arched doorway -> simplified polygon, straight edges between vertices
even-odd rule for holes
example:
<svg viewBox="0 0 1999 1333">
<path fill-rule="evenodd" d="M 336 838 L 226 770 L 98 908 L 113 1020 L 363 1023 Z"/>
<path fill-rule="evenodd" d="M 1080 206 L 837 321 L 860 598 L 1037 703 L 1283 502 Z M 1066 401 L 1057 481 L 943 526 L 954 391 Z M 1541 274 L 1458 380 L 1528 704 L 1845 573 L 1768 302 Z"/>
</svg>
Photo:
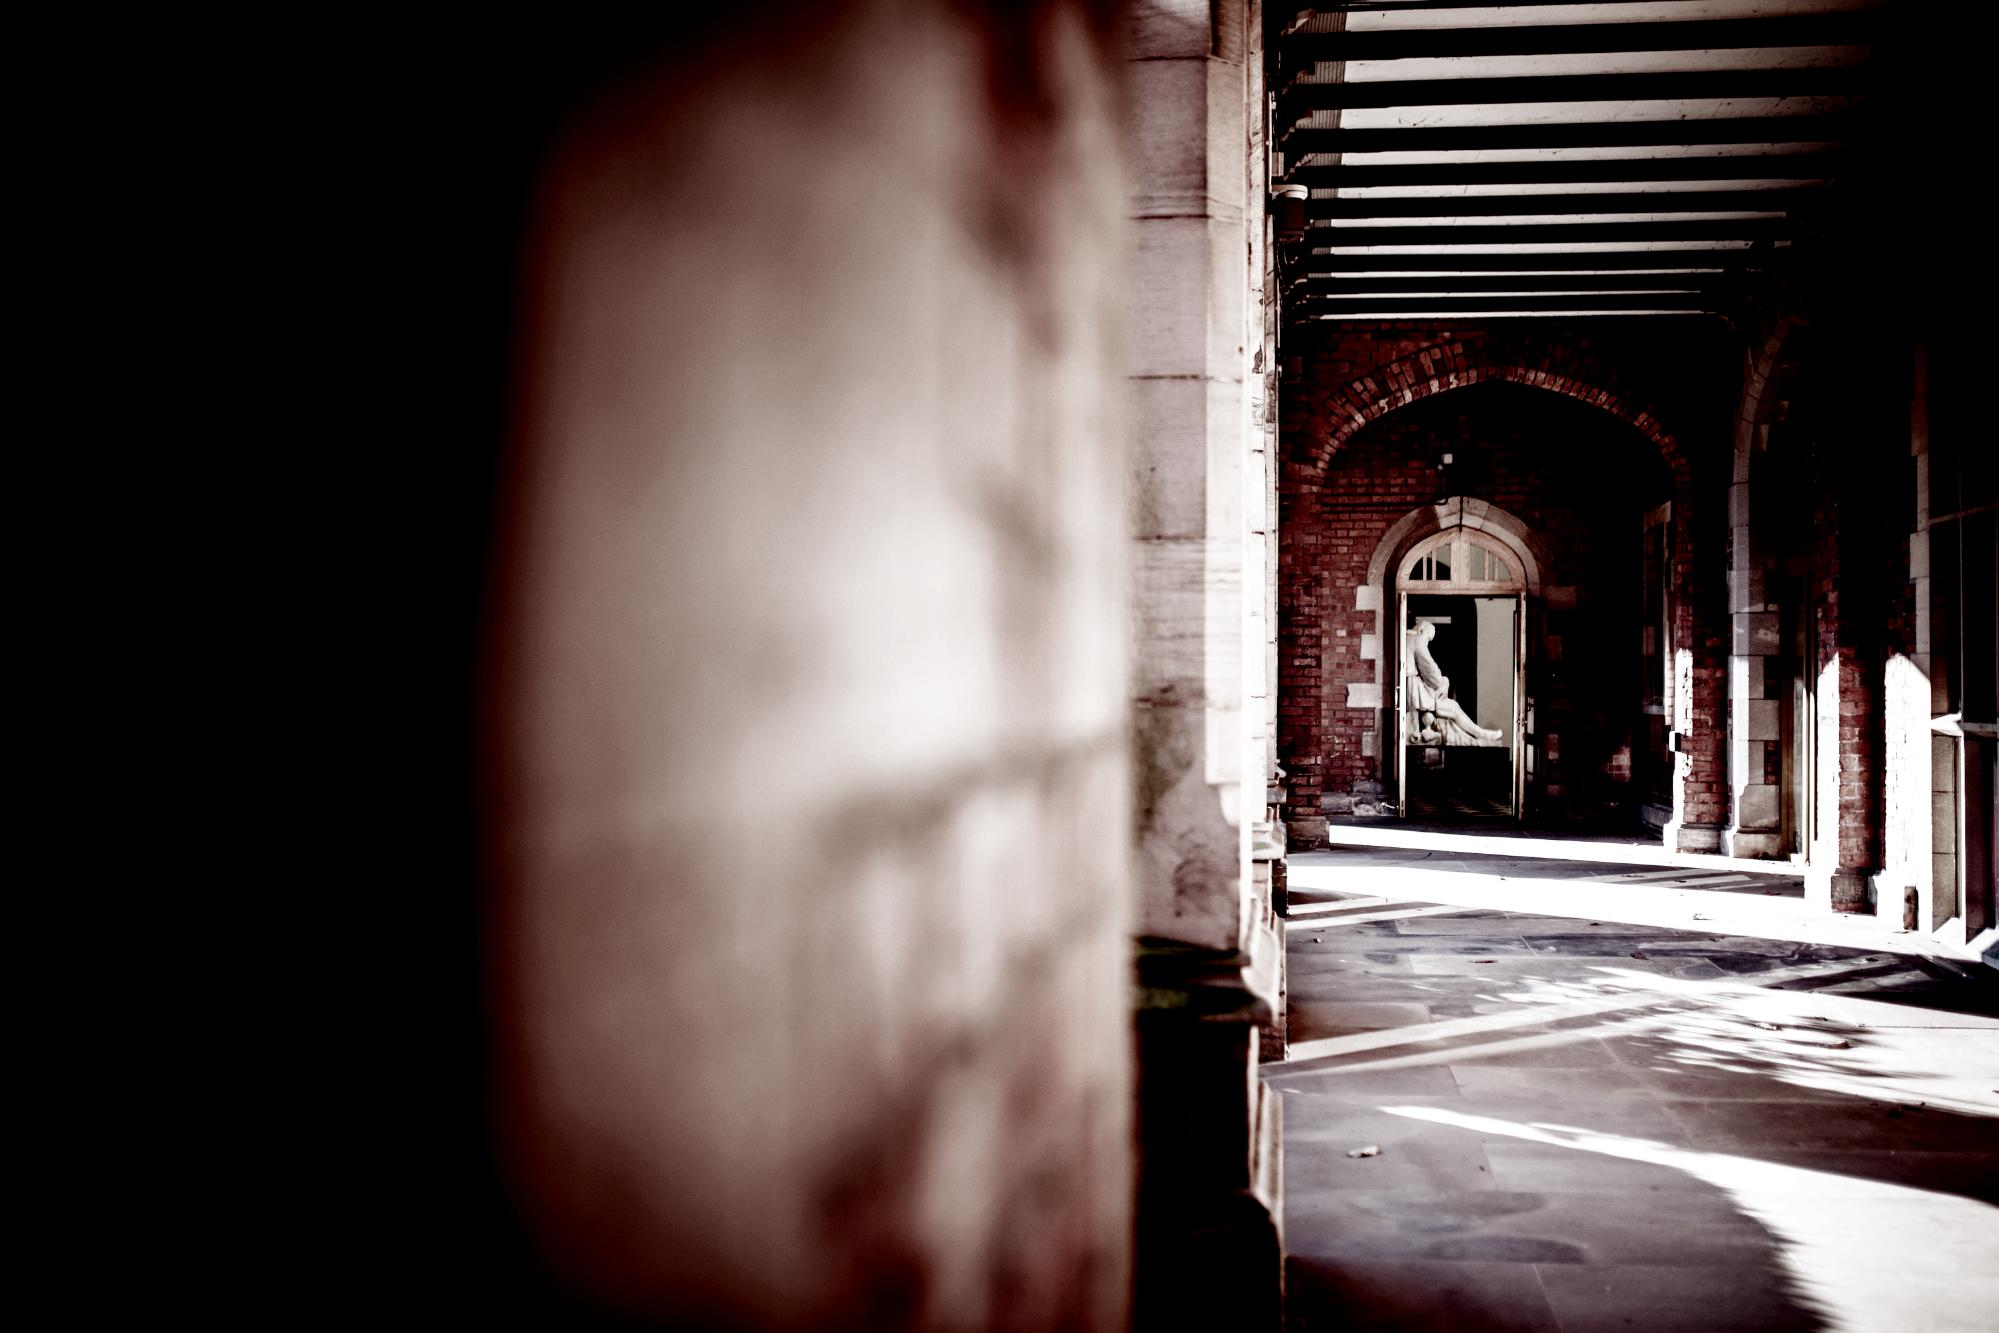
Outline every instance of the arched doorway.
<svg viewBox="0 0 1999 1333">
<path fill-rule="evenodd" d="M 1433 820 L 1520 819 L 1527 780 L 1526 615 L 1528 581 L 1517 555 L 1495 536 L 1483 530 L 1453 525 L 1411 546 L 1398 563 L 1394 584 L 1397 609 L 1393 695 L 1397 808 L 1402 817 Z"/>
</svg>

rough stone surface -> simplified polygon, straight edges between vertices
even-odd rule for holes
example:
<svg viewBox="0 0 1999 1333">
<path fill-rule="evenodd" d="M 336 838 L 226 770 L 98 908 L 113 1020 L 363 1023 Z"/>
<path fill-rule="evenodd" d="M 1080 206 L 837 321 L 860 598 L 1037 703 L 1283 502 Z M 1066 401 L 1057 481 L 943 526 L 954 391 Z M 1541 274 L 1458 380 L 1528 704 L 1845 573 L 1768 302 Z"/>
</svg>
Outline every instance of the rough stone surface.
<svg viewBox="0 0 1999 1333">
<path fill-rule="evenodd" d="M 574 131 L 550 168 L 532 270 L 516 521 L 497 699 L 500 1016 L 514 1179 L 536 1243 L 575 1287 L 652 1325 L 755 1327 L 1123 1327 L 1131 1224 L 1126 610 L 1123 227 L 1116 75 L 1088 17 L 1059 4 L 1016 16 L 923 4 L 848 9 L 815 25 L 810 64 L 724 52 L 633 86 Z"/>
</svg>

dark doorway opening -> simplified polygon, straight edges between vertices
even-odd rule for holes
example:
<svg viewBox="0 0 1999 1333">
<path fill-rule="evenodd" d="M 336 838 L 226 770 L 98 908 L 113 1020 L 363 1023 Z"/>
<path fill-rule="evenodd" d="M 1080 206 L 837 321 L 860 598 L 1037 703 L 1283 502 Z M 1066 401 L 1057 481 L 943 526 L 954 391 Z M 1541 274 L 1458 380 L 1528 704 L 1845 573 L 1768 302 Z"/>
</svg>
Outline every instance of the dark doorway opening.
<svg viewBox="0 0 1999 1333">
<path fill-rule="evenodd" d="M 1407 600 L 1407 624 L 1410 632 L 1427 623 L 1435 628 L 1425 648 L 1448 683 L 1447 695 L 1478 725 L 1501 733 L 1500 741 L 1484 745 L 1426 743 L 1417 725 L 1405 725 L 1402 759 L 1406 773 L 1405 816 L 1428 822 L 1472 822 L 1516 817 L 1515 763 L 1518 689 L 1517 685 L 1519 597 L 1411 593 Z"/>
</svg>

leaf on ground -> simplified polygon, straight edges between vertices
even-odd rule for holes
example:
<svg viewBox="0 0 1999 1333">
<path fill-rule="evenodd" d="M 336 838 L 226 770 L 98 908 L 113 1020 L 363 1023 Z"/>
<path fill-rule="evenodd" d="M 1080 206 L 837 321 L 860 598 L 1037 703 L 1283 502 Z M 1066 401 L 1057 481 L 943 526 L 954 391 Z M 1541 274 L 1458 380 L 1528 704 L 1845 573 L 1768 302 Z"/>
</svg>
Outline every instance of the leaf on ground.
<svg viewBox="0 0 1999 1333">
<path fill-rule="evenodd" d="M 1370 1144 L 1346 1151 L 1346 1157 L 1351 1158 L 1370 1158 L 1380 1155 L 1382 1149 L 1377 1145 Z"/>
<path fill-rule="evenodd" d="M 1648 955 L 1643 952 L 1632 952 L 1629 956 L 1635 959 L 1645 960 L 1648 959 Z"/>
</svg>

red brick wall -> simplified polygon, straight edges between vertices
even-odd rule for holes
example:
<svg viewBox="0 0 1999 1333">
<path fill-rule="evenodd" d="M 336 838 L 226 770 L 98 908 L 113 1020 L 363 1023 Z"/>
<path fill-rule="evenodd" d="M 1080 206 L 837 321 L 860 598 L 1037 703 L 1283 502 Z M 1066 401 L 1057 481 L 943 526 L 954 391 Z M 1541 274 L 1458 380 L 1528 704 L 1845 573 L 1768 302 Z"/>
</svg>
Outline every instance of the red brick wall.
<svg viewBox="0 0 1999 1333">
<path fill-rule="evenodd" d="M 1726 823 L 1730 814 L 1726 766 L 1728 661 L 1731 637 L 1727 609 L 1727 552 L 1726 471 L 1681 488 L 1674 503 L 1676 520 L 1674 644 L 1687 649 L 1691 657 L 1691 690 L 1686 714 L 1674 724 L 1684 732 L 1681 787 L 1681 818 L 1686 824 L 1718 827 Z"/>
<path fill-rule="evenodd" d="M 1916 651 L 1908 537 L 1918 505 L 1911 447 L 1912 359 L 1901 334 L 1889 328 L 1849 323 L 1825 329 L 1794 386 L 1785 426 L 1771 440 L 1812 523 L 1793 553 L 1807 560 L 1805 626 L 1818 697 L 1815 791 L 1818 828 L 1809 850 L 1815 873 L 1837 873 L 1832 906 L 1842 910 L 1864 910 L 1863 884 L 1886 865 L 1891 820 L 1905 839 L 1908 824 L 1928 824 L 1931 815 L 1926 762 L 1918 781 L 1887 789 L 1889 726 L 1897 726 L 1905 760 L 1912 750 L 1927 760 L 1927 711 L 1916 695 L 1912 715 L 1890 720 L 1886 687 L 1893 657 Z M 1885 886 L 1884 910 L 1899 921 L 1911 868 L 1903 865 L 1903 878 Z"/>
<path fill-rule="evenodd" d="M 1726 472 L 1716 475 L 1716 504 L 1695 504 L 1699 452 L 1717 453 L 1739 383 L 1739 352 L 1714 328 L 1514 325 L 1486 330 L 1402 323 L 1330 327 L 1286 347 L 1280 564 L 1280 752 L 1290 776 L 1287 815 L 1295 836 L 1309 837 L 1323 796 L 1382 775 L 1381 760 L 1363 751 L 1362 732 L 1380 727 L 1387 714 L 1346 708 L 1346 682 L 1375 680 L 1374 663 L 1360 659 L 1360 635 L 1377 629 L 1373 611 L 1356 611 L 1354 592 L 1384 531 L 1412 508 L 1463 488 L 1523 518 L 1550 549 L 1544 582 L 1585 588 L 1578 613 L 1555 613 L 1530 632 L 1559 638 L 1569 670 L 1529 669 L 1539 732 L 1561 736 L 1560 759 L 1536 774 L 1563 787 L 1586 809 L 1628 794 L 1630 731 L 1636 712 L 1636 624 L 1620 642 L 1597 624 L 1578 634 L 1591 612 L 1618 620 L 1636 594 L 1637 514 L 1669 497 L 1685 522 L 1674 552 L 1682 605 L 1673 640 L 1693 649 L 1693 718 L 1685 818 L 1717 824 L 1727 815 L 1721 733 L 1727 657 L 1722 516 L 1718 513 Z M 1446 483 L 1432 465 L 1446 447 L 1488 460 L 1485 477 Z M 1594 684 L 1585 698 L 1574 687 L 1586 667 Z M 1697 553 L 1697 531 L 1711 534 L 1705 559 Z"/>
<path fill-rule="evenodd" d="M 1671 495 L 1664 464 L 1629 429 L 1594 409 L 1515 385 L 1487 384 L 1399 411 L 1355 434 L 1323 477 L 1316 502 L 1299 514 L 1299 528 L 1326 599 L 1318 635 L 1323 680 L 1317 734 L 1320 792 L 1351 791 L 1355 782 L 1382 776 L 1378 758 L 1365 752 L 1363 733 L 1385 728 L 1386 715 L 1346 706 L 1346 684 L 1375 682 L 1376 665 L 1360 656 L 1361 636 L 1376 631 L 1376 615 L 1355 609 L 1354 587 L 1366 582 L 1370 559 L 1392 525 L 1410 511 L 1462 487 L 1525 522 L 1546 553 L 1543 583 L 1577 588 L 1576 609 L 1535 609 L 1529 681 L 1540 733 L 1559 736 L 1559 759 L 1541 765 L 1536 777 L 1558 788 L 1564 805 L 1581 810 L 1623 798 L 1607 788 L 1627 781 L 1637 698 L 1638 560 L 1642 514 Z M 1436 461 L 1447 450 L 1456 459 L 1447 478 Z M 1392 634 L 1392 608 L 1382 624 Z"/>
<path fill-rule="evenodd" d="M 1820 691 L 1836 690 L 1837 712 L 1829 713 L 1822 701 L 1816 778 L 1822 823 L 1814 858 L 1824 855 L 1837 868 L 1870 871 L 1882 867 L 1886 793 L 1883 787 L 1885 664 L 1890 653 L 1909 649 L 1913 617 L 1908 588 L 1906 514 L 1910 509 L 1906 453 L 1885 451 L 1885 459 L 1829 463 L 1830 474 L 1811 489 L 1815 538 L 1810 586 L 1812 644 Z M 1927 808 L 1900 817 L 1927 818 Z"/>
</svg>

